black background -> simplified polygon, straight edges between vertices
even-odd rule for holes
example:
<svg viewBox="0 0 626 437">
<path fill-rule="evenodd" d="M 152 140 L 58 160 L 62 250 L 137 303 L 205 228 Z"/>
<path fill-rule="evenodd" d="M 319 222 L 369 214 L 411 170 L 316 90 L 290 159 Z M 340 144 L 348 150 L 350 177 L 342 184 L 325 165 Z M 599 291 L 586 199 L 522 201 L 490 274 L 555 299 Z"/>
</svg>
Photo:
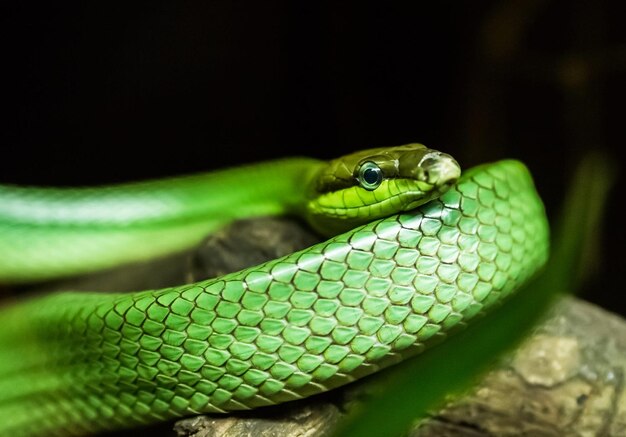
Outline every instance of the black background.
<svg viewBox="0 0 626 437">
<path fill-rule="evenodd" d="M 455 155 L 463 167 L 507 157 L 522 159 L 531 169 L 550 216 L 554 217 L 575 165 L 590 149 L 606 149 L 617 162 L 625 142 L 623 105 L 626 100 L 626 9 L 622 1 L 485 0 L 396 3 L 390 4 L 253 1 L 241 2 L 147 2 L 44 5 L 26 1 L 18 7 L 0 7 L 1 82 L 0 183 L 55 185 L 92 185 L 188 173 L 289 155 L 329 158 L 361 148 L 418 141 Z M 625 262 L 620 190 L 614 188 L 603 226 L 599 266 L 584 296 L 614 311 L 626 313 L 622 279 Z M 625 186 L 621 176 L 616 186 Z"/>
</svg>

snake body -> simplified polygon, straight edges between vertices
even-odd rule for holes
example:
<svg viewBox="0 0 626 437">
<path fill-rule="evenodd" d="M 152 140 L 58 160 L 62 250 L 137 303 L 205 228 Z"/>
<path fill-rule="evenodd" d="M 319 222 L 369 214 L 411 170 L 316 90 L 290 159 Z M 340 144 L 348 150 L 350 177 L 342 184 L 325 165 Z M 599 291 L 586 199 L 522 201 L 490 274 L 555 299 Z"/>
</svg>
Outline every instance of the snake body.
<svg viewBox="0 0 626 437">
<path fill-rule="evenodd" d="M 222 277 L 174 288 L 125 294 L 69 292 L 31 298 L 1 309 L 0 319 L 0 435 L 51 435 L 82 434 L 149 423 L 201 412 L 217 413 L 253 408 L 301 398 L 338 387 L 415 354 L 511 294 L 544 264 L 548 255 L 548 228 L 544 210 L 527 169 L 520 162 L 508 160 L 476 167 L 465 172 L 445 193 L 414 209 L 371 221 L 296 253 Z M 186 244 L 223 222 L 197 225 L 204 211 L 177 221 L 158 212 L 151 223 L 142 213 L 137 227 L 147 230 L 132 241 L 145 244 L 154 238 L 153 229 L 165 223 L 172 227 L 171 241 L 187 236 Z M 274 197 L 260 184 L 248 195 L 250 214 L 282 213 L 296 209 L 290 189 Z M 283 178 L 297 180 L 322 171 L 319 161 L 294 160 L 241 170 L 248 176 L 283 170 Z M 37 273 L 20 274 L 17 260 L 12 267 L 2 266 L 1 274 L 18 282 Z M 73 273 L 86 269 L 70 262 L 70 267 L 50 266 L 47 277 L 56 277 L 64 268 Z M 115 245 L 113 227 L 101 222 L 101 230 Z M 58 217 L 60 232 L 71 229 L 65 217 Z M 228 170 L 198 191 L 203 191 L 228 174 Z M 194 183 L 199 180 L 183 179 L 179 183 Z M 328 230 L 327 221 L 317 227 Z M 341 227 L 354 224 L 348 219 Z"/>
</svg>

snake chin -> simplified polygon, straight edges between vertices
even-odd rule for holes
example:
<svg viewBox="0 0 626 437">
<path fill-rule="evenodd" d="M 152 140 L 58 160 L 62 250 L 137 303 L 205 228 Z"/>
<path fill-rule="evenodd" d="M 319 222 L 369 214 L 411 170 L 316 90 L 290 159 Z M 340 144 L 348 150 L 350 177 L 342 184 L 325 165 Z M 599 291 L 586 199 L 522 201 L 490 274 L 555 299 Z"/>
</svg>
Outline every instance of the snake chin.
<svg viewBox="0 0 626 437">
<path fill-rule="evenodd" d="M 435 187 L 430 193 L 432 193 L 426 198 L 424 198 L 423 193 L 420 197 L 410 201 L 402 208 L 402 211 L 410 211 L 415 209 L 431 201 L 440 197 L 456 185 L 458 178 L 448 180 L 444 183 Z"/>
</svg>

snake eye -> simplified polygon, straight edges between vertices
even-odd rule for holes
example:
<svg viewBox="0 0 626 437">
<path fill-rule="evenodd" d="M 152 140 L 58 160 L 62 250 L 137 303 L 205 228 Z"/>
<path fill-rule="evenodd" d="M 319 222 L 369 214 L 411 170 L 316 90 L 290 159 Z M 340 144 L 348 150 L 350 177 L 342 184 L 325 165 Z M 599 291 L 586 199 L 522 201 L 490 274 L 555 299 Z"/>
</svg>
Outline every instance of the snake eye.
<svg viewBox="0 0 626 437">
<path fill-rule="evenodd" d="M 365 189 L 370 191 L 375 189 L 381 185 L 383 178 L 383 174 L 381 169 L 374 162 L 368 161 L 363 163 L 359 169 L 358 176 L 358 180 L 361 186 Z"/>
</svg>

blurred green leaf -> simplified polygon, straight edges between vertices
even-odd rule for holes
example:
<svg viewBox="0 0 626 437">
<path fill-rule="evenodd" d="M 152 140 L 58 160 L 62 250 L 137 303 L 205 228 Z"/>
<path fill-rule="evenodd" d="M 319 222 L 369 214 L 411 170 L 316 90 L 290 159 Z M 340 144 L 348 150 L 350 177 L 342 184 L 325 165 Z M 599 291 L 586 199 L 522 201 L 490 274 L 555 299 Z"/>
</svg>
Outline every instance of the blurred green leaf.
<svg viewBox="0 0 626 437">
<path fill-rule="evenodd" d="M 545 269 L 499 308 L 433 348 L 386 371 L 384 375 L 385 390 L 379 396 L 373 396 L 360 408 L 344 420 L 335 435 L 343 437 L 386 437 L 400 435 L 408 429 L 411 423 L 442 406 L 449 396 L 458 395 L 472 386 L 503 354 L 518 345 L 538 322 L 542 320 L 560 295 L 577 291 L 581 283 L 589 274 L 589 266 L 593 265 L 590 249 L 598 235 L 603 209 L 615 172 L 606 155 L 593 152 L 583 159 L 573 178 L 553 232 L 552 254 Z"/>
</svg>

